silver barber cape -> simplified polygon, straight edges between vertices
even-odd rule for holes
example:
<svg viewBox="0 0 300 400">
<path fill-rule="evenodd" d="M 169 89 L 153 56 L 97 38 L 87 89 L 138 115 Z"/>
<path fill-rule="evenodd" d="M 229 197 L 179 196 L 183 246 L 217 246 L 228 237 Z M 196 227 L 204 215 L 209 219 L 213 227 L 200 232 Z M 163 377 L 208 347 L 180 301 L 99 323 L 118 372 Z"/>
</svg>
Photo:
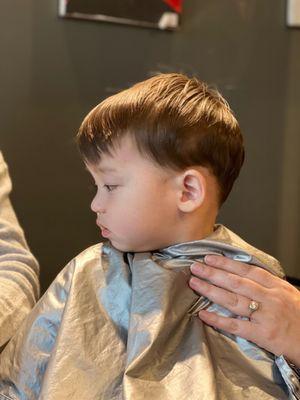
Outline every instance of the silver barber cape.
<svg viewBox="0 0 300 400">
<path fill-rule="evenodd" d="M 221 332 L 203 324 L 195 314 L 203 307 L 223 315 L 233 315 L 229 311 L 200 297 L 189 288 L 190 266 L 195 260 L 201 261 L 206 254 L 220 254 L 268 269 L 277 275 L 282 276 L 281 268 L 276 260 L 249 245 L 223 226 L 219 225 L 208 239 L 174 245 L 151 253 L 123 253 L 113 248 L 108 242 L 91 247 L 72 260 L 60 273 L 0 356 L 0 399 L 42 399 L 49 400 L 72 399 L 98 400 L 125 399 L 137 400 L 170 399 L 174 400 L 195 399 L 284 399 L 293 398 L 273 355 L 241 338 Z"/>
</svg>

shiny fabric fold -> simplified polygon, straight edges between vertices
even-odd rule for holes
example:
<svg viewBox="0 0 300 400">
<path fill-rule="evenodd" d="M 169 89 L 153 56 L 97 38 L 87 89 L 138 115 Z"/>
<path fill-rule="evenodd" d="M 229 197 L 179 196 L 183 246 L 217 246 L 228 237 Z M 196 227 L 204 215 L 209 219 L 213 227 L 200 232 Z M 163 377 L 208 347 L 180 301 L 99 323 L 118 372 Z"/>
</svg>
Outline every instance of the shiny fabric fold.
<svg viewBox="0 0 300 400">
<path fill-rule="evenodd" d="M 204 240 L 179 244 L 150 253 L 122 253 L 113 248 L 109 243 L 99 244 L 88 249 L 71 261 L 59 275 L 28 317 L 18 334 L 13 338 L 0 357 L 0 399 L 43 399 L 47 400 L 70 399 L 132 399 L 136 400 L 169 399 L 176 400 L 197 399 L 293 399 L 292 395 L 276 364 L 274 356 L 246 340 L 216 330 L 203 324 L 196 316 L 197 310 L 204 307 L 224 315 L 233 315 L 229 311 L 194 293 L 188 286 L 191 263 L 196 260 L 201 261 L 206 254 L 223 254 L 232 258 L 244 260 L 282 276 L 281 268 L 276 260 L 249 245 L 220 224 L 211 237 Z"/>
</svg>

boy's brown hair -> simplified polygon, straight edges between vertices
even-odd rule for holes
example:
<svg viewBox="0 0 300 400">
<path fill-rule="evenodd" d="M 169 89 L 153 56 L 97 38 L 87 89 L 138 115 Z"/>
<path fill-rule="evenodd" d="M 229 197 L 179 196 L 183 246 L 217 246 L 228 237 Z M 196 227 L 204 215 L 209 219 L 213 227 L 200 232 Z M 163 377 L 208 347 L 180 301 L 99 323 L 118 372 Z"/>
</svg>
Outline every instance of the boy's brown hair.
<svg viewBox="0 0 300 400">
<path fill-rule="evenodd" d="M 135 139 L 139 151 L 150 158 L 162 167 L 169 167 L 180 171 L 193 166 L 203 166 L 209 168 L 218 180 L 220 188 L 220 204 L 225 201 L 239 173 L 244 160 L 244 151 L 243 140 L 239 126 L 228 104 L 218 91 L 210 88 L 204 83 L 195 78 L 189 78 L 183 74 L 172 73 L 158 75 L 137 84 L 128 89 L 106 99 L 93 109 L 84 120 L 77 135 L 77 142 L 84 160 L 93 164 L 100 161 L 102 153 L 110 153 L 124 135 L 129 134 Z"/>
</svg>

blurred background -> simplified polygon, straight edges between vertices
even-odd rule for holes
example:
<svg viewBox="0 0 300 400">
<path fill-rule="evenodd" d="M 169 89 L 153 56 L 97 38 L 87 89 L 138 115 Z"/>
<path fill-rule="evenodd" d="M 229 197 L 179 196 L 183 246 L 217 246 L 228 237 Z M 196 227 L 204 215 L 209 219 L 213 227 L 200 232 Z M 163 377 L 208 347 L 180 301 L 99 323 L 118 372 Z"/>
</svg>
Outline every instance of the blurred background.
<svg viewBox="0 0 300 400">
<path fill-rule="evenodd" d="M 58 18 L 58 2 L 51 0 L 11 0 L 1 3 L 0 46 L 0 147 L 9 165 L 14 187 L 12 198 L 19 219 L 26 233 L 29 245 L 41 264 L 41 283 L 44 291 L 61 268 L 81 250 L 101 240 L 89 205 L 92 197 L 90 183 L 74 144 L 74 137 L 83 118 L 89 110 L 107 96 L 155 73 L 176 71 L 196 76 L 216 86 L 229 101 L 240 122 L 246 140 L 246 161 L 239 179 L 229 199 L 220 214 L 219 220 L 255 246 L 273 255 L 281 261 L 290 277 L 300 278 L 300 219 L 298 210 L 300 205 L 300 78 L 300 29 L 286 28 L 286 0 L 188 0 L 184 1 L 179 30 L 173 32 L 108 23 Z"/>
</svg>

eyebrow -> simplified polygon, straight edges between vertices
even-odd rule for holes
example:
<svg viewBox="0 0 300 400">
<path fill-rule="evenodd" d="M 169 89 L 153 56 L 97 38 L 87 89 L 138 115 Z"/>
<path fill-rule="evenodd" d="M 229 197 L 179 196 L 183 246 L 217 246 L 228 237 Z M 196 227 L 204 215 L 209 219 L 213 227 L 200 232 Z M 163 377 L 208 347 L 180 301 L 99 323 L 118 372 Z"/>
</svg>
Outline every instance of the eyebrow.
<svg viewBox="0 0 300 400">
<path fill-rule="evenodd" d="M 110 172 L 117 172 L 117 169 L 112 167 L 108 167 L 104 166 L 104 167 L 97 166 L 97 170 L 98 170 L 103 173 Z"/>
<path fill-rule="evenodd" d="M 118 172 L 116 168 L 110 167 L 105 167 L 107 166 L 102 167 L 98 166 L 95 168 L 102 173 L 111 172 Z M 86 164 L 85 166 L 85 170 L 89 172 L 89 170 Z"/>
</svg>

